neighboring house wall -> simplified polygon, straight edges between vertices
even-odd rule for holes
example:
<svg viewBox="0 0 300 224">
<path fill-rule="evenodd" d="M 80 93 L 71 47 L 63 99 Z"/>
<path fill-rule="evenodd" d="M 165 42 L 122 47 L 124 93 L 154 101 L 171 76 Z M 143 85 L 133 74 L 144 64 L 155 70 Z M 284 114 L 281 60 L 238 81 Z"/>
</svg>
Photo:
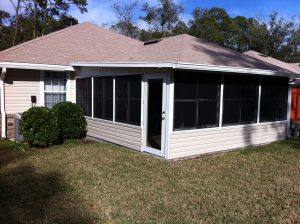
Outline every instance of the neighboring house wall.
<svg viewBox="0 0 300 224">
<path fill-rule="evenodd" d="M 286 139 L 286 129 L 287 125 L 286 121 L 279 121 L 281 122 L 263 123 L 257 124 L 226 127 L 219 128 L 203 129 L 173 132 L 170 136 L 170 145 L 169 143 L 170 151 L 170 159 L 200 154 L 232 149 L 241 148 L 243 147 L 269 143 L 274 141 Z"/>
<path fill-rule="evenodd" d="M 127 147 L 133 149 L 140 151 L 141 151 L 142 134 L 142 130 L 141 127 L 124 124 L 115 122 L 97 119 L 92 119 L 94 118 L 87 117 L 88 130 L 87 135 L 88 136 L 99 139 L 107 141 Z"/>
<path fill-rule="evenodd" d="M 37 96 L 37 106 L 40 106 L 40 71 L 36 70 L 8 69 L 5 79 L 5 109 L 7 114 L 13 114 L 17 112 L 21 112 L 25 111 L 31 107 L 31 96 Z"/>
</svg>

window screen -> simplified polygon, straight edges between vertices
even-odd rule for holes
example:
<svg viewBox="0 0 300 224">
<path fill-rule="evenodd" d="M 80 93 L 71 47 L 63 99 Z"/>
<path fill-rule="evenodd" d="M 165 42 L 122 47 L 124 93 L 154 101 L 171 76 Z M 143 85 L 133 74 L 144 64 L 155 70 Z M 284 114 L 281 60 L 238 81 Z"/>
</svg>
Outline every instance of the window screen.
<svg viewBox="0 0 300 224">
<path fill-rule="evenodd" d="M 257 122 L 258 92 L 259 82 L 259 78 L 255 77 L 239 75 L 224 75 L 224 83 L 223 106 L 223 125 L 248 124 Z"/>
<path fill-rule="evenodd" d="M 115 107 L 116 112 L 115 117 L 116 121 L 136 125 L 140 125 L 141 111 L 141 75 L 131 75 L 129 76 L 117 76 L 115 79 L 115 84 L 116 92 L 115 90 L 116 103 Z"/>
<path fill-rule="evenodd" d="M 92 116 L 92 108 L 91 110 L 92 104 L 92 83 L 91 78 L 77 78 L 76 81 L 76 103 L 82 107 L 86 116 Z"/>
<path fill-rule="evenodd" d="M 113 77 L 95 77 L 94 80 L 94 117 L 103 119 L 112 120 L 113 118 Z"/>
<path fill-rule="evenodd" d="M 174 130 L 191 129 L 201 128 L 214 127 L 218 126 L 219 122 L 219 102 L 220 92 L 221 76 L 213 74 L 192 73 L 182 72 L 178 72 L 175 74 L 174 95 Z"/>
<path fill-rule="evenodd" d="M 66 82 L 67 80 L 66 73 L 60 72 L 45 72 L 44 75 L 44 96 L 45 106 L 49 108 L 51 108 L 57 103 L 66 101 Z"/>
<path fill-rule="evenodd" d="M 262 78 L 261 89 L 261 96 L 260 117 L 260 121 L 262 122 L 273 121 L 286 120 L 287 118 L 287 109 L 288 87 L 288 79 L 280 78 L 271 78 L 267 77 L 269 78 Z"/>
</svg>

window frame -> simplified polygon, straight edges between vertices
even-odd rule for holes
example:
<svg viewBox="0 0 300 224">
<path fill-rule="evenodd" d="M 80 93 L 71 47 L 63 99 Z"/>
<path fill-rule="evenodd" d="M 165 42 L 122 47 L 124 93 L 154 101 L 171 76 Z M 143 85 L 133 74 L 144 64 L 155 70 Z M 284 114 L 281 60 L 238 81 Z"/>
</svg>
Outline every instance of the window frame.
<svg viewBox="0 0 300 224">
<path fill-rule="evenodd" d="M 258 109 L 260 108 L 259 105 L 260 102 L 259 97 L 260 92 L 261 78 L 259 77 L 252 77 L 248 75 L 249 76 L 242 76 L 241 80 L 243 77 L 247 77 L 245 79 L 254 79 L 252 80 L 257 79 L 257 84 L 252 86 L 256 86 L 255 89 L 256 92 L 255 97 L 251 98 L 240 97 L 238 98 L 225 98 L 226 84 L 226 79 L 224 76 L 223 81 L 224 86 L 223 91 L 223 109 L 222 116 L 223 114 L 222 121 L 222 127 L 233 126 L 242 125 L 253 124 L 258 123 L 258 113 L 259 113 Z M 224 123 L 224 106 L 226 102 L 237 102 L 238 104 L 238 109 L 239 113 L 238 122 L 236 123 Z M 253 100 L 255 101 L 254 116 L 254 121 L 242 121 L 243 115 L 242 116 L 243 109 L 242 111 L 243 104 Z M 243 84 L 239 84 L 239 91 L 240 95 L 243 92 L 243 88 L 249 85 L 245 85 L 246 81 L 240 83 L 242 83 Z M 239 76 L 239 74 L 236 74 L 232 75 L 227 75 L 229 79 L 235 76 Z"/>
<path fill-rule="evenodd" d="M 92 89 L 93 87 L 92 96 L 92 102 L 93 100 L 92 107 L 92 113 L 94 118 L 103 120 L 112 121 L 114 120 L 114 78 L 115 80 L 114 76 L 99 76 L 95 77 L 92 77 L 93 81 L 92 82 Z M 102 117 L 96 115 L 95 110 L 96 109 L 95 105 L 97 104 L 97 99 L 99 102 L 99 100 L 95 94 L 95 84 L 97 79 L 101 79 L 101 93 L 102 107 L 101 111 Z M 109 99 L 111 98 L 112 102 L 112 106 L 111 111 L 112 109 L 112 114 L 111 119 L 105 117 L 106 112 L 105 107 L 106 106 L 105 103 L 107 99 Z M 112 91 L 111 97 L 107 97 L 106 96 L 106 92 L 105 79 L 109 79 L 107 78 L 111 79 L 112 83 L 111 82 L 112 86 L 111 92 Z"/>
<path fill-rule="evenodd" d="M 45 107 L 46 107 L 46 96 L 45 98 L 46 93 L 64 93 L 65 95 L 65 101 L 61 101 L 61 102 L 65 102 L 69 100 L 69 87 L 68 89 L 69 81 L 69 75 L 67 72 L 49 71 L 41 71 L 40 75 L 41 83 L 40 87 L 41 93 L 41 105 Z M 53 86 L 52 83 L 52 74 L 55 73 L 59 73 L 64 74 L 65 81 L 64 90 L 62 91 L 55 90 L 57 91 L 50 90 L 46 90 L 45 87 L 45 82 L 47 73 L 50 73 L 51 75 L 51 87 Z"/>
<path fill-rule="evenodd" d="M 173 132 L 187 131 L 190 130 L 200 130 L 207 129 L 216 128 L 220 126 L 220 116 L 222 115 L 221 110 L 221 105 L 222 107 L 221 100 L 220 100 L 222 96 L 223 75 L 221 74 L 214 73 L 212 74 L 216 80 L 219 78 L 219 83 L 217 86 L 217 94 L 216 99 L 214 99 L 200 98 L 199 89 L 202 86 L 197 83 L 196 88 L 196 93 L 195 98 L 187 99 L 176 99 L 175 93 L 176 79 L 175 77 L 176 73 L 174 75 L 174 86 L 173 107 L 173 129 L 172 127 Z M 176 102 L 180 102 L 183 103 L 188 102 L 192 102 L 196 104 L 195 115 L 194 113 L 195 119 L 195 125 L 192 127 L 185 127 L 175 128 L 175 118 Z M 216 122 L 215 124 L 203 125 L 199 125 L 199 106 L 200 102 L 216 102 Z M 205 74 L 201 74 L 209 77 L 209 73 Z M 184 76 L 184 74 L 178 74 L 178 76 Z M 195 75 L 197 76 L 196 72 Z M 219 77 L 216 76 L 221 76 Z"/>
<path fill-rule="evenodd" d="M 76 77 L 75 88 L 75 93 L 76 91 L 75 102 L 78 106 L 79 105 L 77 99 L 78 99 L 78 95 L 77 88 L 78 80 L 83 79 L 90 79 L 91 85 L 91 97 L 90 95 L 91 101 L 90 110 L 91 110 L 90 115 L 85 114 L 85 110 L 84 112 L 84 116 L 88 117 L 92 117 L 94 116 L 93 113 L 93 78 L 88 76 L 89 77 Z M 83 110 L 85 109 L 83 108 L 82 108 Z"/>
<path fill-rule="evenodd" d="M 171 85 L 172 107 L 172 117 L 170 121 L 172 121 L 172 126 L 170 130 L 170 133 L 191 132 L 200 131 L 205 131 L 232 128 L 244 127 L 248 127 L 262 125 L 268 123 L 275 123 L 286 122 L 288 119 L 288 115 L 287 115 L 286 119 L 282 120 L 268 121 L 262 121 L 260 116 L 261 112 L 261 106 L 262 100 L 261 102 L 262 87 L 261 83 L 263 78 L 271 78 L 275 79 L 278 78 L 285 79 L 289 79 L 286 77 L 281 77 L 257 75 L 259 82 L 257 87 L 258 91 L 257 98 L 256 117 L 256 122 L 252 123 L 234 124 L 229 125 L 225 125 L 223 124 L 223 120 L 224 112 L 223 114 L 224 104 L 224 76 L 228 74 L 223 74 L 220 75 L 222 76 L 220 92 L 219 115 L 219 125 L 218 127 L 214 127 L 198 129 L 193 128 L 195 129 L 188 128 L 179 130 L 175 130 L 174 126 L 175 104 L 175 79 L 174 74 L 171 79 L 172 81 Z M 290 93 L 289 94 L 290 88 L 290 87 L 287 83 L 287 110 L 289 109 Z M 251 74 L 241 74 L 235 73 L 232 75 L 244 75 L 251 76 Z M 288 114 L 288 110 L 287 113 Z"/>
<path fill-rule="evenodd" d="M 142 125 L 142 114 L 143 112 L 141 107 L 143 100 L 143 92 L 142 83 L 143 79 L 142 78 L 142 74 L 128 74 L 126 75 L 115 75 L 114 78 L 114 83 L 113 88 L 114 86 L 114 91 L 113 95 L 114 97 L 113 104 L 114 102 L 113 113 L 113 122 L 116 123 L 124 124 L 129 125 L 141 127 Z M 118 99 L 117 94 L 117 81 L 118 77 L 127 77 L 129 76 L 134 76 L 139 77 L 140 89 L 140 98 L 131 98 L 130 96 L 131 90 L 131 86 L 128 81 L 129 79 L 125 81 L 127 81 L 126 85 L 127 87 L 126 91 L 127 91 L 128 96 L 126 100 L 126 104 L 127 108 L 126 117 L 127 122 L 122 121 L 119 119 L 117 119 L 117 109 L 118 111 L 117 104 Z M 138 101 L 140 102 L 139 108 L 140 112 L 139 121 L 138 123 L 133 123 L 128 122 L 130 119 L 130 111 L 131 107 L 130 106 L 133 101 L 135 102 Z"/>
</svg>

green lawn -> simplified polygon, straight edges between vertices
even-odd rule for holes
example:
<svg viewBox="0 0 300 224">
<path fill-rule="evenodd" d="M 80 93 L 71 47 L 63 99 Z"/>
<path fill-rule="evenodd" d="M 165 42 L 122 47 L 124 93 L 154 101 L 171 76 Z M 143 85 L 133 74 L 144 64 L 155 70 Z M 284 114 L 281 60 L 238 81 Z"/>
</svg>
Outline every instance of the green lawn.
<svg viewBox="0 0 300 224">
<path fill-rule="evenodd" d="M 19 151 L 6 149 L 19 147 L 4 142 L 0 143 L 0 223 L 297 223 L 300 219 L 300 142 L 292 141 L 282 141 L 271 145 L 227 153 L 205 156 L 193 160 L 167 161 L 131 151 L 121 147 L 108 144 L 79 144 L 70 142 L 64 145 L 46 149 Z"/>
</svg>

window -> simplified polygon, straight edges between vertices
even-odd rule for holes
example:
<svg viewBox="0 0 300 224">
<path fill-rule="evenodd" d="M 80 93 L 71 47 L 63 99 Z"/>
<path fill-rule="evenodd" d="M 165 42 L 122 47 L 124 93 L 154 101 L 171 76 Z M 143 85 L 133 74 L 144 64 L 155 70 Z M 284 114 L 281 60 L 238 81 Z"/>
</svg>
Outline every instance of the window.
<svg viewBox="0 0 300 224">
<path fill-rule="evenodd" d="M 220 93 L 221 77 L 220 75 L 210 74 L 188 73 L 179 73 L 175 74 L 174 99 L 175 97 L 174 114 L 174 130 L 190 129 L 201 128 L 214 127 L 218 126 L 219 122 L 219 103 Z"/>
<path fill-rule="evenodd" d="M 288 79 L 280 78 L 271 78 L 267 77 L 269 78 L 262 78 L 261 89 L 261 96 L 260 117 L 260 121 L 265 122 L 269 121 L 273 121 L 286 120 L 287 112 L 288 85 Z"/>
<path fill-rule="evenodd" d="M 67 81 L 66 73 L 60 72 L 45 72 L 44 75 L 44 96 L 45 106 L 49 108 L 51 108 L 57 103 L 61 102 L 66 101 L 66 79 Z"/>
<path fill-rule="evenodd" d="M 141 75 L 131 75 L 129 76 L 119 76 L 115 78 L 115 86 L 116 92 L 115 90 L 116 103 L 115 108 L 116 112 L 115 117 L 116 121 L 136 125 L 140 125 L 141 111 Z"/>
<path fill-rule="evenodd" d="M 224 75 L 224 84 L 223 107 L 223 125 L 246 124 L 258 122 L 257 121 L 258 94 L 259 78 L 258 77 L 231 75 Z"/>
<path fill-rule="evenodd" d="M 103 119 L 112 120 L 113 120 L 113 77 L 95 77 L 94 80 L 94 117 Z"/>
<path fill-rule="evenodd" d="M 82 107 L 86 116 L 92 116 L 92 83 L 91 78 L 77 78 L 76 81 L 76 103 Z"/>
</svg>

